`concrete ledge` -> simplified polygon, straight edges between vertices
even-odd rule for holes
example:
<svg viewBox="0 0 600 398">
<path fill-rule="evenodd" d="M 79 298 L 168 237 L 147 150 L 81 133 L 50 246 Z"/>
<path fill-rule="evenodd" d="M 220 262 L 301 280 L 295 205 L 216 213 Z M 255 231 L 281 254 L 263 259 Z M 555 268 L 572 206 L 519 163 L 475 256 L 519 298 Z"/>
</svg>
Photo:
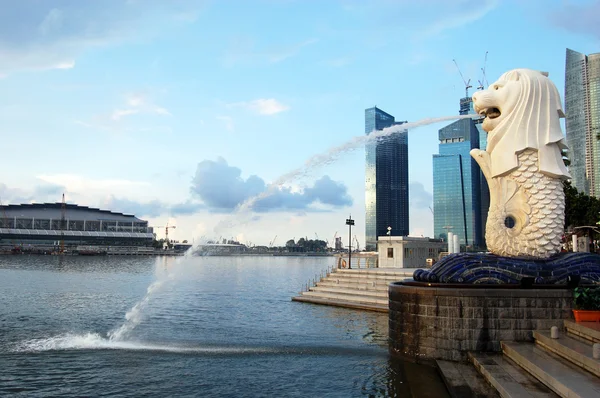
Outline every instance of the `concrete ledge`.
<svg viewBox="0 0 600 398">
<path fill-rule="evenodd" d="M 569 333 L 589 341 L 593 343 L 600 343 L 600 323 L 592 322 L 583 322 L 577 323 L 573 321 L 564 320 L 564 325 L 566 329 Z"/>
<path fill-rule="evenodd" d="M 426 362 L 437 359 L 456 361 L 466 361 L 468 351 L 493 352 L 500 352 L 500 341 L 524 341 L 533 342 L 533 330 L 549 330 L 551 326 L 560 325 L 563 319 L 572 319 L 572 291 L 567 289 L 471 288 L 444 288 L 412 285 L 408 286 L 401 283 L 392 283 L 389 287 L 389 329 L 391 353 L 418 362 Z"/>
<path fill-rule="evenodd" d="M 567 362 L 547 352 L 533 344 L 529 343 L 501 342 L 504 354 L 530 373 L 557 394 L 562 397 L 589 397 L 600 396 L 600 380 L 587 372 L 583 372 L 574 365 Z"/>
<path fill-rule="evenodd" d="M 600 361 L 593 358 L 592 353 L 592 347 L 591 343 L 586 343 L 563 335 L 557 339 L 552 339 L 549 332 L 535 331 L 534 336 L 536 343 L 547 350 L 564 358 L 597 376 L 600 377 Z"/>
<path fill-rule="evenodd" d="M 379 312 L 388 312 L 387 306 L 383 305 L 370 304 L 360 303 L 354 303 L 345 301 L 341 301 L 332 299 L 324 299 L 315 297 L 301 296 L 292 297 L 292 301 L 302 302 L 314 304 L 332 306 L 345 308 L 365 310 Z"/>
<path fill-rule="evenodd" d="M 482 397 L 491 398 L 495 398 L 499 396 L 492 386 L 488 384 L 480 374 L 478 374 L 474 367 L 466 364 L 453 362 L 449 361 L 437 360 L 436 365 L 441 376 L 451 397 L 456 398 L 477 398 Z"/>
<path fill-rule="evenodd" d="M 511 360 L 498 353 L 471 353 L 469 355 L 469 359 L 481 375 L 497 390 L 501 397 L 527 397 L 548 398 L 557 396 L 545 386 Z"/>
</svg>

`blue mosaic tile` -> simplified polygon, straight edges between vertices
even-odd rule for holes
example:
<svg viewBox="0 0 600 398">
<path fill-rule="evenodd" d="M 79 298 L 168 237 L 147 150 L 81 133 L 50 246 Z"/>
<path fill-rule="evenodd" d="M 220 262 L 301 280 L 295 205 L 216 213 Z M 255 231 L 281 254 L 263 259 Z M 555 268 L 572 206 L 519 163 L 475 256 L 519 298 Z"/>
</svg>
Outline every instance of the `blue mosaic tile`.
<svg viewBox="0 0 600 398">
<path fill-rule="evenodd" d="M 523 277 L 535 277 L 535 284 L 564 284 L 569 276 L 575 275 L 581 277 L 581 283 L 589 283 L 600 284 L 600 255 L 589 253 L 561 253 L 547 260 L 511 258 L 498 256 L 492 254 L 472 253 L 450 254 L 438 262 L 429 270 L 419 269 L 413 275 L 414 281 L 451 283 L 472 283 L 495 284 L 501 283 L 518 284 Z"/>
</svg>

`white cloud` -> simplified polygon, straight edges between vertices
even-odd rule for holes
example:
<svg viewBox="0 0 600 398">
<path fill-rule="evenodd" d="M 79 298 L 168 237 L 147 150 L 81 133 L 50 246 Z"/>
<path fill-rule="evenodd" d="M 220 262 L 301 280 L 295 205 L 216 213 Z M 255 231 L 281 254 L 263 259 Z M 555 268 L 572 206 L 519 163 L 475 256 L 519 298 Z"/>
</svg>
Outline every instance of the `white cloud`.
<svg viewBox="0 0 600 398">
<path fill-rule="evenodd" d="M 160 115 L 165 116 L 173 116 L 166 108 L 154 104 L 148 96 L 140 93 L 136 93 L 134 94 L 128 94 L 126 97 L 126 103 L 131 107 L 125 115 L 128 115 L 138 113 L 143 113 Z"/>
<path fill-rule="evenodd" d="M 268 99 L 257 99 L 252 101 L 232 103 L 227 106 L 232 107 L 241 107 L 252 111 L 261 115 L 272 115 L 289 110 L 291 108 L 287 105 L 283 104 L 275 99 L 272 98 Z"/>
<path fill-rule="evenodd" d="M 129 127 L 125 129 L 119 124 L 127 117 L 140 114 L 166 116 L 173 116 L 167 109 L 152 102 L 149 96 L 137 93 L 138 94 L 129 94 L 125 96 L 125 107 L 120 107 L 114 110 L 109 114 L 98 115 L 87 121 L 79 120 L 73 122 L 88 128 L 96 128 L 102 130 L 116 131 L 131 130 L 135 131 L 148 130 L 148 128 L 133 128 Z M 167 127 L 168 131 L 171 129 Z"/>
<path fill-rule="evenodd" d="M 348 65 L 353 62 L 354 58 L 347 56 L 342 56 L 340 57 L 334 58 L 324 61 L 324 64 L 330 67 L 335 68 L 340 68 Z"/>
<path fill-rule="evenodd" d="M 235 125 L 233 119 L 229 116 L 220 115 L 216 117 L 216 118 L 221 121 L 224 122 L 226 130 L 232 132 L 235 130 Z"/>
<path fill-rule="evenodd" d="M 28 70 L 40 71 L 59 68 L 64 70 L 64 65 L 74 65 L 74 60 L 87 49 L 117 45 L 140 38 L 152 38 L 163 25 L 154 23 L 146 23 L 156 14 L 165 15 L 165 23 L 170 25 L 166 28 L 176 27 L 193 22 L 205 5 L 205 0 L 187 0 L 183 2 L 166 2 L 162 0 L 129 1 L 119 0 L 87 1 L 80 0 L 42 1 L 19 0 L 2 2 L 2 11 L 0 15 L 0 55 L 0 73 L 9 74 L 19 71 Z"/>
<path fill-rule="evenodd" d="M 222 57 L 223 63 L 226 67 L 232 67 L 241 63 L 278 63 L 295 56 L 298 55 L 303 48 L 318 42 L 318 39 L 308 39 L 300 42 L 263 49 L 257 49 L 253 40 L 246 37 L 234 39 Z"/>
<path fill-rule="evenodd" d="M 38 28 L 42 35 L 46 35 L 59 30 L 63 22 L 63 12 L 56 8 L 52 8 L 54 9 L 50 10 Z"/>
<path fill-rule="evenodd" d="M 273 63 L 281 62 L 286 59 L 294 56 L 298 54 L 302 48 L 313 44 L 319 41 L 316 39 L 310 39 L 299 43 L 297 43 L 287 46 L 269 51 L 267 54 L 268 60 Z"/>
<path fill-rule="evenodd" d="M 146 182 L 121 179 L 95 179 L 73 174 L 57 174 L 53 175 L 38 175 L 36 178 L 48 183 L 64 186 L 75 191 L 79 191 L 91 189 L 110 189 L 120 187 L 137 186 L 137 187 L 150 185 L 150 183 Z"/>
<path fill-rule="evenodd" d="M 160 107 L 156 107 L 152 109 L 152 112 L 159 115 L 169 116 L 173 116 L 172 115 L 167 109 Z"/>
<path fill-rule="evenodd" d="M 98 179 L 76 174 L 53 174 L 51 175 L 40 175 L 36 176 L 37 179 L 51 185 L 64 187 L 70 199 L 77 199 L 83 203 L 96 203 L 98 198 L 114 196 L 131 198 L 134 199 L 139 198 L 141 192 L 148 192 L 153 187 L 149 182 L 110 178 L 106 179 Z"/>
<path fill-rule="evenodd" d="M 122 110 L 115 110 L 112 114 L 110 118 L 112 120 L 117 121 L 121 119 L 122 117 L 131 115 L 136 114 L 140 111 L 133 109 L 124 109 Z"/>
<path fill-rule="evenodd" d="M 69 61 L 60 62 L 50 67 L 52 69 L 71 69 L 75 67 L 75 61 L 73 60 Z"/>
<path fill-rule="evenodd" d="M 424 29 L 418 30 L 413 38 L 418 40 L 421 39 L 431 38 L 440 34 L 447 30 L 454 29 L 460 27 L 478 20 L 497 7 L 498 3 L 498 0 L 484 0 L 482 1 L 477 1 L 475 5 L 470 1 L 466 1 L 467 4 L 459 4 L 458 9 L 444 14 L 430 24 L 426 25 Z"/>
</svg>

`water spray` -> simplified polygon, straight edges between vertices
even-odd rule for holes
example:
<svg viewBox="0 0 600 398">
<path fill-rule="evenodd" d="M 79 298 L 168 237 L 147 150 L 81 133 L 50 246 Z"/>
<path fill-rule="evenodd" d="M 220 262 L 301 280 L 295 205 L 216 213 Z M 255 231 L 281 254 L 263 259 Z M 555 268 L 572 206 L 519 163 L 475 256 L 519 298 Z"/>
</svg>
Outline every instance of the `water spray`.
<svg viewBox="0 0 600 398">
<path fill-rule="evenodd" d="M 249 198 L 239 205 L 231 216 L 229 220 L 220 221 L 215 228 L 215 232 L 218 233 L 249 221 L 243 217 L 248 216 L 257 202 L 268 197 L 275 191 L 284 185 L 309 176 L 314 170 L 335 162 L 342 155 L 363 147 L 367 144 L 380 139 L 391 138 L 392 135 L 403 131 L 441 122 L 452 120 L 474 118 L 478 118 L 481 116 L 474 114 L 467 115 L 456 115 L 444 117 L 422 119 L 416 122 L 404 123 L 400 125 L 391 126 L 380 130 L 373 130 L 370 134 L 357 136 L 340 145 L 332 147 L 327 151 L 319 154 L 314 155 L 307 159 L 303 166 L 282 175 L 269 185 L 265 191 L 258 195 Z"/>
</svg>

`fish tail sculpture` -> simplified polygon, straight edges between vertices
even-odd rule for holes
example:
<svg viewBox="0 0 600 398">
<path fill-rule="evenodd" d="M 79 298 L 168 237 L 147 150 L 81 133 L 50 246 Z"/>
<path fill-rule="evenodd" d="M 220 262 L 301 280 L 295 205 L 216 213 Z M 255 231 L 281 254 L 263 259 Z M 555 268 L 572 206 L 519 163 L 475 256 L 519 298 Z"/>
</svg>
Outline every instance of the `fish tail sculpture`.
<svg viewBox="0 0 600 398">
<path fill-rule="evenodd" d="M 486 227 L 486 239 L 488 250 L 497 255 L 512 257 L 549 258 L 560 251 L 564 227 L 564 213 L 565 205 L 562 181 L 570 177 L 562 159 L 562 151 L 567 148 L 560 125 L 560 117 L 564 117 L 557 89 L 545 73 L 526 69 L 517 69 L 506 73 L 486 90 L 473 94 L 474 110 L 485 117 L 482 128 L 488 133 L 488 144 L 486 150 L 472 149 L 471 154 L 481 168 L 490 188 L 490 206 Z"/>
</svg>

